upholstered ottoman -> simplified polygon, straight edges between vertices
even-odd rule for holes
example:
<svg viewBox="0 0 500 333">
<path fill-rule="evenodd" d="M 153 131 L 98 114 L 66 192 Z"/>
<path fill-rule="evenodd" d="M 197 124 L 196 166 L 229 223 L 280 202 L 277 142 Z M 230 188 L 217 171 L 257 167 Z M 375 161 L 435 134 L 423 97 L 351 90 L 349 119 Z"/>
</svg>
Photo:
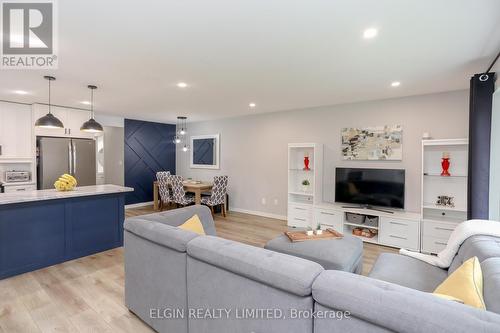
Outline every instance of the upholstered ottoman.
<svg viewBox="0 0 500 333">
<path fill-rule="evenodd" d="M 315 240 L 311 240 L 300 242 L 291 242 L 286 235 L 282 235 L 270 241 L 265 246 L 266 249 L 282 253 L 307 259 L 322 265 L 325 270 L 338 270 L 360 274 L 362 271 L 363 245 L 362 241 L 354 236 L 346 235 L 340 239 Z"/>
</svg>

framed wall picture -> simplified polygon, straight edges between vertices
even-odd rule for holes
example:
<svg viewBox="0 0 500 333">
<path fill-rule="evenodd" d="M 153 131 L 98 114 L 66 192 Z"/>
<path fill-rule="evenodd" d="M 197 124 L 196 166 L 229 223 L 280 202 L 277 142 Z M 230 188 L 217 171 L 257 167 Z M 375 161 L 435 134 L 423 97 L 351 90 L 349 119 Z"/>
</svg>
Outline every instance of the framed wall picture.
<svg viewBox="0 0 500 333">
<path fill-rule="evenodd" d="M 220 136 L 219 134 L 214 134 L 212 135 L 205 135 L 193 136 L 191 137 L 190 164 L 190 168 L 215 169 L 220 169 L 219 162 Z"/>
<path fill-rule="evenodd" d="M 387 160 L 402 161 L 402 135 L 403 131 L 401 125 L 388 125 L 384 126 L 359 128 L 342 128 L 342 155 L 344 160 Z"/>
</svg>

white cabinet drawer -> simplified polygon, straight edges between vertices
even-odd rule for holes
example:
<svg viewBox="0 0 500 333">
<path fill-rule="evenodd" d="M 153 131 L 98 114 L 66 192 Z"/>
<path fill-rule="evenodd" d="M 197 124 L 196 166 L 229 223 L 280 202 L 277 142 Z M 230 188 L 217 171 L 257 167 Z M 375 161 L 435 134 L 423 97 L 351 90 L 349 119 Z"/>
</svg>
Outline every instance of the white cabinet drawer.
<svg viewBox="0 0 500 333">
<path fill-rule="evenodd" d="M 447 238 L 444 239 L 435 237 L 429 236 L 424 235 L 422 241 L 422 252 L 437 254 L 445 248 L 447 243 Z"/>
<path fill-rule="evenodd" d="M 424 221 L 423 230 L 423 234 L 427 236 L 444 239 L 448 239 L 454 229 L 455 229 L 456 225 L 448 223 L 443 223 L 431 221 Z"/>
<path fill-rule="evenodd" d="M 311 209 L 310 207 L 306 207 L 299 205 L 289 205 L 289 214 L 293 215 L 297 217 L 306 218 L 310 218 L 311 214 Z"/>
<path fill-rule="evenodd" d="M 379 242 L 385 245 L 414 250 L 419 250 L 419 222 L 417 221 L 381 217 L 379 225 Z"/>
<path fill-rule="evenodd" d="M 10 185 L 4 187 L 4 193 L 23 192 L 32 191 L 36 190 L 36 185 Z"/>
<path fill-rule="evenodd" d="M 314 216 L 314 225 L 321 224 L 325 228 L 332 228 L 342 233 L 342 223 L 343 213 L 341 212 L 325 209 L 321 209 L 317 208 L 319 209 L 315 209 Z"/>
<path fill-rule="evenodd" d="M 312 208 L 300 205 L 289 205 L 288 210 L 288 225 L 295 227 L 310 227 L 312 224 Z"/>
</svg>

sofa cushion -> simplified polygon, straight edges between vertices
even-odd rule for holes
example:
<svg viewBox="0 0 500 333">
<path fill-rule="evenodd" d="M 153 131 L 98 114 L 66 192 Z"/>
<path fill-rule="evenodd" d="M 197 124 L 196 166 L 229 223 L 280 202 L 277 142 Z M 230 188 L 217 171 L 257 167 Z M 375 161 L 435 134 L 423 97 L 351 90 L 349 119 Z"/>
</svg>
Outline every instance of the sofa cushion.
<svg viewBox="0 0 500 333">
<path fill-rule="evenodd" d="M 197 205 L 156 213 L 146 215 L 142 215 L 138 217 L 129 218 L 126 220 L 135 220 L 135 219 L 151 221 L 165 224 L 176 227 L 181 225 L 189 219 L 194 215 L 198 215 L 203 226 L 204 232 L 208 235 L 216 236 L 216 231 L 215 226 L 211 212 L 209 208 L 205 206 Z"/>
<path fill-rule="evenodd" d="M 484 292 L 483 290 L 485 304 L 487 310 L 500 314 L 500 257 L 486 259 L 486 260 L 481 263 L 481 267 L 483 272 L 483 284 Z"/>
<path fill-rule="evenodd" d="M 316 302 L 332 310 L 349 311 L 351 316 L 385 328 L 393 332 L 420 333 L 437 332 L 441 333 L 474 332 L 489 333 L 500 332 L 500 315 L 492 312 L 481 310 L 455 302 L 442 299 L 433 295 L 387 282 L 345 272 L 344 271 L 323 271 L 313 284 L 313 297 Z M 331 321 L 331 330 L 321 332 L 343 332 L 336 329 L 337 318 Z M 348 332 L 371 332 L 371 330 L 356 329 Z"/>
<path fill-rule="evenodd" d="M 451 274 L 436 289 L 434 293 L 437 294 L 449 296 L 461 301 L 464 304 L 481 309 L 485 309 L 484 299 L 483 298 L 483 277 L 480 263 L 476 256 L 468 260 L 461 266 Z"/>
<path fill-rule="evenodd" d="M 180 252 L 186 252 L 188 242 L 199 236 L 198 234 L 175 227 L 161 223 L 136 218 L 134 219 L 127 219 L 124 224 L 124 229 L 128 232 L 132 233 L 139 237 Z"/>
<path fill-rule="evenodd" d="M 185 230 L 194 232 L 200 235 L 206 235 L 202 224 L 198 216 L 198 215 L 195 214 L 189 219 L 184 223 L 179 226 L 179 228 Z"/>
<path fill-rule="evenodd" d="M 393 283 L 410 288 L 426 292 L 433 292 L 437 286 L 447 278 L 447 271 L 429 264 L 417 259 L 397 254 L 387 253 L 382 253 L 378 258 L 369 274 L 370 277 L 381 280 Z"/>
<path fill-rule="evenodd" d="M 188 243 L 187 250 L 188 255 L 196 259 L 223 269 L 291 293 L 301 296 L 306 296 L 311 294 L 311 289 L 313 281 L 324 269 L 318 264 L 304 259 L 283 254 L 229 240 L 211 236 L 201 236 L 194 239 Z"/>
<path fill-rule="evenodd" d="M 494 237 L 492 236 L 480 235 L 470 237 L 464 241 L 459 250 L 457 254 L 453 260 L 449 268 L 449 274 L 450 274 L 463 264 L 467 260 L 475 256 L 478 258 L 481 263 L 485 260 L 492 257 L 500 257 L 500 238 Z"/>
</svg>

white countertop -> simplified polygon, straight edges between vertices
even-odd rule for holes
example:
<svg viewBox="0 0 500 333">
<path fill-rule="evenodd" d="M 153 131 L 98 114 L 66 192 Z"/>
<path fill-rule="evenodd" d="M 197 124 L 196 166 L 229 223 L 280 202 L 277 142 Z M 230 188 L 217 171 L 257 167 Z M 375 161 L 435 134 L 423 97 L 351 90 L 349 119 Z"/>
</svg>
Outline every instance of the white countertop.
<svg viewBox="0 0 500 333">
<path fill-rule="evenodd" d="M 8 193 L 0 193 L 0 205 L 39 201 L 69 198 L 117 193 L 121 193 L 134 191 L 133 188 L 114 185 L 96 185 L 94 186 L 78 186 L 72 191 L 67 191 L 61 192 L 54 189 L 20 192 Z"/>
</svg>

